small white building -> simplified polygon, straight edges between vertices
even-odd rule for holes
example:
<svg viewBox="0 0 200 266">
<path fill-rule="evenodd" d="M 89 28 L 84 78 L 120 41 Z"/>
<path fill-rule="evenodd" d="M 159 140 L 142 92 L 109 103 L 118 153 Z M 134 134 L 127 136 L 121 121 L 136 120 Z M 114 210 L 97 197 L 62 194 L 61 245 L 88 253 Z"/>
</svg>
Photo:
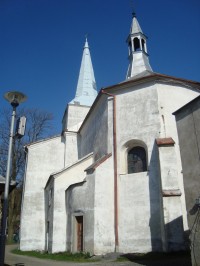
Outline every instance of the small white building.
<svg viewBox="0 0 200 266">
<path fill-rule="evenodd" d="M 199 95 L 200 89 L 200 83 L 155 73 L 150 66 L 147 51 L 147 39 L 140 27 L 134 14 L 132 21 L 131 29 L 127 41 L 129 49 L 129 65 L 126 80 L 113 86 L 101 89 L 98 96 L 87 39 L 84 48 L 76 94 L 75 98 L 68 104 L 63 117 L 63 130 L 61 135 L 31 144 L 26 147 L 27 157 L 27 164 L 25 177 L 21 218 L 21 233 L 20 250 L 46 250 L 50 252 L 71 251 L 85 251 L 94 254 L 103 254 L 111 252 L 120 252 L 124 253 L 137 252 L 182 250 L 186 248 L 184 238 L 188 229 L 181 160 L 175 118 L 172 113 Z"/>
</svg>

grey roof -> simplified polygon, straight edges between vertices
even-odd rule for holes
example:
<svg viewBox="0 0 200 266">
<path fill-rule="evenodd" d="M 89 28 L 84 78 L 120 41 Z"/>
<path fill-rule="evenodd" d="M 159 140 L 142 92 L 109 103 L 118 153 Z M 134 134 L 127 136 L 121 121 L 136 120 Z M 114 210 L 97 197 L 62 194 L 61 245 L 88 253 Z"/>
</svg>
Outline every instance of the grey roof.
<svg viewBox="0 0 200 266">
<path fill-rule="evenodd" d="M 75 98 L 69 103 L 71 104 L 78 104 L 87 106 L 91 106 L 93 103 L 97 95 L 96 83 L 92 64 L 87 38 L 86 39 L 85 44 L 84 46 L 82 59 L 79 76 L 78 81 Z"/>
<path fill-rule="evenodd" d="M 130 33 L 133 34 L 139 33 L 139 32 L 143 34 L 142 30 L 140 26 L 136 17 L 134 16 L 132 21 Z"/>
<path fill-rule="evenodd" d="M 155 74 L 154 73 L 153 71 L 149 70 L 144 70 L 144 71 L 136 75 L 129 79 L 136 79 L 144 77 L 151 75 Z"/>
</svg>

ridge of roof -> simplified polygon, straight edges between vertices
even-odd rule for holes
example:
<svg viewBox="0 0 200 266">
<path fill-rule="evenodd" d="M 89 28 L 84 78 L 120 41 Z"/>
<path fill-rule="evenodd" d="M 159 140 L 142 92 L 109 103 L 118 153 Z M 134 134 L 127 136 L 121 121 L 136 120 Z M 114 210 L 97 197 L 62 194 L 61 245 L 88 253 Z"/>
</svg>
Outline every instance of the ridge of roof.
<svg viewBox="0 0 200 266">
<path fill-rule="evenodd" d="M 93 156 L 93 153 L 94 152 L 90 153 L 80 159 L 76 161 L 70 165 L 50 174 L 45 186 L 45 190 L 50 182 L 51 182 L 52 178 L 55 178 L 56 176 L 69 169 L 83 161 L 92 156 Z"/>
<path fill-rule="evenodd" d="M 172 76 L 155 72 L 147 71 L 147 70 L 141 73 L 136 76 L 133 77 L 128 80 L 123 81 L 117 84 L 109 86 L 105 88 L 102 89 L 104 90 L 108 90 L 114 88 L 115 88 L 121 85 L 125 85 L 127 84 L 139 82 L 144 80 L 145 81 L 149 79 L 158 77 L 161 78 L 165 78 L 177 81 L 185 82 L 194 84 L 195 85 L 199 86 L 199 90 L 200 88 L 200 82 L 195 81 L 182 78 Z"/>
<path fill-rule="evenodd" d="M 70 165 L 68 165 L 68 166 L 61 169 L 55 172 L 50 174 L 50 176 L 56 177 L 54 176 L 58 175 L 63 172 L 69 169 L 85 160 L 88 159 L 88 158 L 93 156 L 93 152 L 92 152 L 88 154 L 76 161 Z"/>
<path fill-rule="evenodd" d="M 114 85 L 113 85 L 106 87 L 102 87 L 97 96 L 95 100 L 85 118 L 81 126 L 78 131 L 79 134 L 85 122 L 96 105 L 99 100 L 99 99 L 103 93 L 102 94 L 103 89 L 105 92 L 105 90 L 110 91 L 108 90 L 114 89 L 121 86 L 126 85 L 133 83 L 144 83 L 144 82 L 152 79 L 157 77 L 162 79 L 168 79 L 183 82 L 190 83 L 196 85 L 198 90 L 200 91 L 200 82 L 195 81 L 182 78 L 179 78 L 172 76 L 155 72 L 147 71 L 147 70 L 143 72 L 134 77 L 133 77 L 128 80 L 123 81 Z"/>
<path fill-rule="evenodd" d="M 94 170 L 105 161 L 110 157 L 112 156 L 112 153 L 108 153 L 106 154 L 101 157 L 96 161 L 93 163 L 88 167 L 83 171 L 87 171 L 86 172 L 89 170 Z"/>
</svg>

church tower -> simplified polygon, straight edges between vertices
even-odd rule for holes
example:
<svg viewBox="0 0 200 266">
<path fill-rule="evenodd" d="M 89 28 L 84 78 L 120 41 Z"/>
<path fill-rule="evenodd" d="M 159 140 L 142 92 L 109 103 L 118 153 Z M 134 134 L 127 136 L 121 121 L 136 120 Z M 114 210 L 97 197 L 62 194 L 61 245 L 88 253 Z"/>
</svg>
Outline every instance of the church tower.
<svg viewBox="0 0 200 266">
<path fill-rule="evenodd" d="M 86 37 L 85 45 L 84 45 L 82 58 L 77 87 L 75 97 L 67 106 L 63 119 L 62 123 L 63 125 L 63 132 L 66 131 L 78 131 L 78 130 L 82 123 L 97 95 L 96 83 L 92 64 L 89 47 L 88 42 Z"/>
<path fill-rule="evenodd" d="M 146 41 L 147 43 L 147 38 L 143 33 L 141 28 L 137 20 L 135 13 L 133 13 L 133 17 L 129 36 L 128 36 L 127 40 L 129 51 L 129 65 L 127 73 L 126 79 L 129 79 L 141 73 L 147 71 L 151 71 L 152 73 L 152 69 L 149 63 L 149 58 L 147 52 L 147 46 Z"/>
</svg>

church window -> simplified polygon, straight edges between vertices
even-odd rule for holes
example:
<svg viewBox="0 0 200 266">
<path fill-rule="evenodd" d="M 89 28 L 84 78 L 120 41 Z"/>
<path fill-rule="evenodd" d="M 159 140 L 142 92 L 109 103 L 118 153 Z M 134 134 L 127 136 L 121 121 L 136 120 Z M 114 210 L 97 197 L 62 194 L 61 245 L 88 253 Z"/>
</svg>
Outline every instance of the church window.
<svg viewBox="0 0 200 266">
<path fill-rule="evenodd" d="M 146 152 L 144 148 L 139 146 L 137 146 L 128 151 L 128 171 L 129 174 L 132 173 L 144 172 L 147 171 L 146 154 Z"/>
<path fill-rule="evenodd" d="M 138 51 L 141 50 L 140 47 L 140 43 L 138 38 L 134 38 L 134 51 Z"/>
</svg>

